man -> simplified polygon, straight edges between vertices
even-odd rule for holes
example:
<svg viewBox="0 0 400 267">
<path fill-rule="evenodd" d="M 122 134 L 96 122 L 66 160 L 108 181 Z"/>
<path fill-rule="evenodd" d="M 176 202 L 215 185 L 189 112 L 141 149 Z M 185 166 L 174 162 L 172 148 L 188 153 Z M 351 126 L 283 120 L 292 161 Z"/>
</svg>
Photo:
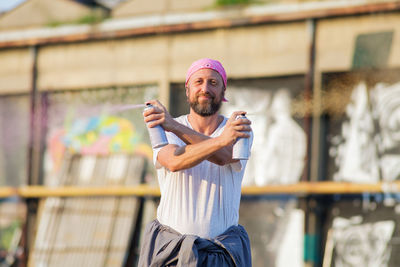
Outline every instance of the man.
<svg viewBox="0 0 400 267">
<path fill-rule="evenodd" d="M 201 59 L 194 62 L 188 70 L 185 83 L 187 99 L 190 105 L 190 113 L 175 119 L 167 112 L 166 108 L 157 101 L 148 101 L 155 107 L 143 113 L 145 122 L 151 127 L 162 125 L 166 132 L 169 144 L 161 148 L 154 149 L 154 162 L 156 166 L 161 193 L 160 203 L 157 212 L 157 219 L 147 226 L 138 266 L 251 266 L 250 244 L 246 231 L 238 224 L 241 184 L 246 162 L 232 159 L 232 148 L 237 138 L 251 138 L 250 120 L 244 119 L 235 120 L 238 115 L 247 113 L 243 111 L 237 111 L 228 119 L 218 113 L 223 101 L 227 83 L 226 73 L 220 62 L 210 59 Z"/>
</svg>

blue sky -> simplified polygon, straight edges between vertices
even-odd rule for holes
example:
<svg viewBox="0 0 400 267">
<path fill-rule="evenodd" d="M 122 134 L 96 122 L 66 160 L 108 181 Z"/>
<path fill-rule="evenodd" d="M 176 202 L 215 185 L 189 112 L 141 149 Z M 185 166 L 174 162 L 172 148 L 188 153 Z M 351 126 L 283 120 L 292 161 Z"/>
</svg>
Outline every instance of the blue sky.
<svg viewBox="0 0 400 267">
<path fill-rule="evenodd" d="M 0 12 L 6 11 L 11 9 L 23 2 L 26 0 L 0 0 Z"/>
</svg>

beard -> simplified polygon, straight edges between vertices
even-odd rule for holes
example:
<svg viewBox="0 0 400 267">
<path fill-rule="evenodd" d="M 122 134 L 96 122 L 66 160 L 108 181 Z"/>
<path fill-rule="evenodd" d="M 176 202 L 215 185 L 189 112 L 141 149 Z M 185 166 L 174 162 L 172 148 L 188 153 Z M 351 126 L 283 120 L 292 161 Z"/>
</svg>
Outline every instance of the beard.
<svg viewBox="0 0 400 267">
<path fill-rule="evenodd" d="M 224 91 L 223 89 L 220 96 L 218 100 L 215 96 L 214 96 L 208 93 L 200 93 L 196 95 L 194 100 L 192 102 L 190 99 L 190 94 L 188 100 L 190 106 L 194 111 L 194 112 L 203 117 L 207 117 L 213 115 L 218 112 L 222 104 L 222 100 L 224 97 Z M 206 96 L 211 97 L 205 102 L 200 104 L 199 100 L 198 100 L 200 96 Z"/>
</svg>

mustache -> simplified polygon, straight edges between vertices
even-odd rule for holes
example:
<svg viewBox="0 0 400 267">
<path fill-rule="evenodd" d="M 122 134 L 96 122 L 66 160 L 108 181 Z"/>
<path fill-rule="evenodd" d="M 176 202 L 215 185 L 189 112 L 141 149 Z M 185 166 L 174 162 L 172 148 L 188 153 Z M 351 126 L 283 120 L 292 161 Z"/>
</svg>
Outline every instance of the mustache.
<svg viewBox="0 0 400 267">
<path fill-rule="evenodd" d="M 213 100 L 215 97 L 216 96 L 211 94 L 207 92 L 205 93 L 200 93 L 196 94 L 196 97 L 204 96 L 211 97 Z"/>
</svg>

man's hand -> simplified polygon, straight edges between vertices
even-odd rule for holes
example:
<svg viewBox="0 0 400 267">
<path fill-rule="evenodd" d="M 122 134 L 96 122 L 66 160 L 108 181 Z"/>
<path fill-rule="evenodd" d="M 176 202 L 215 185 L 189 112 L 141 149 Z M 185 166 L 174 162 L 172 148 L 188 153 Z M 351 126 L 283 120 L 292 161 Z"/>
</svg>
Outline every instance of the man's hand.
<svg viewBox="0 0 400 267">
<path fill-rule="evenodd" d="M 246 114 L 246 112 L 242 111 L 235 111 L 228 120 L 225 126 L 224 130 L 220 136 L 221 140 L 223 140 L 225 146 L 233 145 L 237 139 L 238 138 L 249 138 L 250 136 L 251 126 L 250 128 L 251 121 L 246 118 L 236 119 L 236 117 L 242 114 Z"/>
<path fill-rule="evenodd" d="M 176 122 L 172 117 L 164 106 L 157 100 L 151 100 L 146 102 L 146 104 L 152 104 L 153 108 L 148 109 L 143 112 L 144 120 L 149 125 L 147 126 L 151 128 L 160 125 L 167 131 L 171 131 L 173 129 Z"/>
</svg>

